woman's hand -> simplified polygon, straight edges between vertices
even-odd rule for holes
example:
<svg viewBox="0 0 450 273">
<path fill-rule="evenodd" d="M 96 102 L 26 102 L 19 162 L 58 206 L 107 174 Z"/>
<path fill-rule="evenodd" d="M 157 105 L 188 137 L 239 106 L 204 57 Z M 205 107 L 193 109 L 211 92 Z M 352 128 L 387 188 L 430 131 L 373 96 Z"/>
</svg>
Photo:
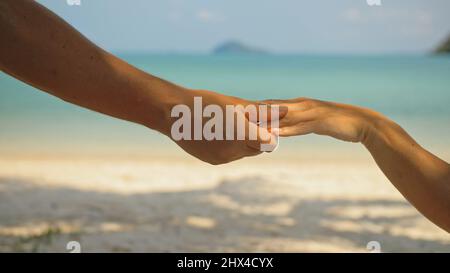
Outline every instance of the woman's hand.
<svg viewBox="0 0 450 273">
<path fill-rule="evenodd" d="M 423 148 L 397 124 L 380 114 L 371 110 L 351 105 L 300 98 L 299 99 L 279 101 L 268 101 L 268 103 L 274 103 L 287 106 L 289 110 L 287 114 L 280 122 L 279 135 L 284 136 L 302 135 L 312 133 L 329 136 L 346 141 L 363 143 L 385 175 L 410 203 L 414 205 L 423 215 L 448 232 L 450 232 L 450 165 L 433 154 Z"/>
<path fill-rule="evenodd" d="M 320 135 L 327 135 L 344 141 L 364 143 L 367 139 L 369 132 L 380 120 L 388 120 L 380 114 L 368 109 L 355 106 L 331 102 L 328 102 L 305 98 L 300 98 L 291 100 L 273 100 L 265 102 L 279 104 L 285 106 L 289 109 L 287 115 L 280 121 L 279 136 L 286 136 L 303 135 L 313 133 Z"/>
</svg>

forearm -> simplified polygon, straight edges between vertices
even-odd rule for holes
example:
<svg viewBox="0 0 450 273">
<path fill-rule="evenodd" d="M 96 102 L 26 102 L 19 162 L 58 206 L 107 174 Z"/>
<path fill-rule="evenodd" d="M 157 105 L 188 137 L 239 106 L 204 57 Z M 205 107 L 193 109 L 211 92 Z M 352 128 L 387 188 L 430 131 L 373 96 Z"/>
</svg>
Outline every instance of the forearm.
<svg viewBox="0 0 450 273">
<path fill-rule="evenodd" d="M 430 153 L 417 144 L 400 126 L 389 120 L 376 118 L 370 125 L 366 136 L 363 142 L 372 155 L 378 165 L 395 187 L 421 212 L 432 221 L 450 233 L 450 169 L 449 164 Z"/>
<path fill-rule="evenodd" d="M 164 121 L 168 116 L 167 112 L 171 104 L 176 104 L 179 96 L 184 90 L 180 87 L 159 79 L 139 70 L 97 47 L 69 25 L 50 11 L 33 1 L 11 0 L 5 0 L 0 3 L 0 35 L 2 39 L 0 46 L 0 66 L 3 71 L 27 83 L 69 102 L 100 112 L 119 118 L 143 124 L 167 134 L 167 127 Z"/>
</svg>

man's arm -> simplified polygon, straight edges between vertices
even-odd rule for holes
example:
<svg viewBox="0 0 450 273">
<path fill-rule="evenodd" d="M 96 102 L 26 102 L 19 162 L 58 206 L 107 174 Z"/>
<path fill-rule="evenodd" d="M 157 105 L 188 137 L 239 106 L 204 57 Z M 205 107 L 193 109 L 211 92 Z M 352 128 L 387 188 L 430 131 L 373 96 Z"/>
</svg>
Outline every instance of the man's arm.
<svg viewBox="0 0 450 273">
<path fill-rule="evenodd" d="M 141 71 L 101 49 L 88 40 L 67 23 L 47 9 L 34 1 L 22 0 L 1 0 L 0 5 L 0 36 L 3 40 L 0 44 L 0 65 L 2 70 L 11 75 L 40 89 L 72 103 L 119 118 L 147 125 L 162 132 L 167 132 L 166 119 L 171 115 L 166 112 L 168 104 L 178 104 L 179 93 L 184 92 L 183 88 L 159 79 Z"/>
<path fill-rule="evenodd" d="M 204 104 L 213 104 L 221 106 L 241 104 L 247 105 L 253 102 L 208 91 L 189 90 L 148 74 L 134 67 L 96 46 L 58 16 L 36 2 L 29 0 L 1 0 L 0 5 L 0 69 L 16 78 L 69 102 L 118 118 L 138 123 L 159 131 L 170 137 L 170 131 L 172 120 L 170 115 L 172 107 L 179 104 L 192 106 L 194 96 L 202 96 Z M 255 141 L 177 141 L 177 144 L 190 154 L 204 161 L 214 164 L 222 164 L 244 157 L 260 154 L 259 147 L 265 136 Z M 256 125 L 249 123 L 245 116 L 239 114 L 247 127 Z M 267 130 L 261 128 L 260 132 L 270 135 Z"/>
</svg>

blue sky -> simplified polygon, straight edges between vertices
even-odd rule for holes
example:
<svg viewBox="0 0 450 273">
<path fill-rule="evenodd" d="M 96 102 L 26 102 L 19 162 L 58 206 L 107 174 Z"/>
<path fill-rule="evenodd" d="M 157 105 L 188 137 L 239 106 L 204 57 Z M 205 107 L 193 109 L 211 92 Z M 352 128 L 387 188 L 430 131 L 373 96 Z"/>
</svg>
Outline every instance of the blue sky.
<svg viewBox="0 0 450 273">
<path fill-rule="evenodd" d="M 381 0 L 383 5 L 375 7 L 367 5 L 366 0 L 128 0 L 81 0 L 81 6 L 69 6 L 66 0 L 40 0 L 40 2 L 62 17 L 93 41 L 106 49 L 116 52 L 208 52 L 219 43 L 230 39 L 238 40 L 279 53 L 374 54 L 391 53 L 417 53 L 429 51 L 450 34 L 450 0 Z"/>
</svg>

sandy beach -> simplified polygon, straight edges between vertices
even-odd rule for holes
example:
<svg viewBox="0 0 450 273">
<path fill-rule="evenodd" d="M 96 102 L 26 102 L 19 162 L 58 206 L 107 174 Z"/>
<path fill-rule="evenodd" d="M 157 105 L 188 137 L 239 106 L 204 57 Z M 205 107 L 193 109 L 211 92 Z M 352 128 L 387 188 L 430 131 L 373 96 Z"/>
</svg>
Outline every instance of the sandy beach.
<svg viewBox="0 0 450 273">
<path fill-rule="evenodd" d="M 141 159 L 27 157 L 8 157 L 0 160 L 0 251 L 67 252 L 66 245 L 68 241 L 79 241 L 83 252 L 173 252 L 177 251 L 224 252 L 246 251 L 253 252 L 368 252 L 366 246 L 369 241 L 379 241 L 382 252 L 450 252 L 450 237 L 418 213 L 385 178 L 368 155 L 362 154 L 357 159 L 337 159 L 318 157 L 312 160 L 299 159 L 295 160 L 274 159 L 272 155 L 249 159 L 222 166 L 210 166 L 189 158 Z"/>
</svg>

